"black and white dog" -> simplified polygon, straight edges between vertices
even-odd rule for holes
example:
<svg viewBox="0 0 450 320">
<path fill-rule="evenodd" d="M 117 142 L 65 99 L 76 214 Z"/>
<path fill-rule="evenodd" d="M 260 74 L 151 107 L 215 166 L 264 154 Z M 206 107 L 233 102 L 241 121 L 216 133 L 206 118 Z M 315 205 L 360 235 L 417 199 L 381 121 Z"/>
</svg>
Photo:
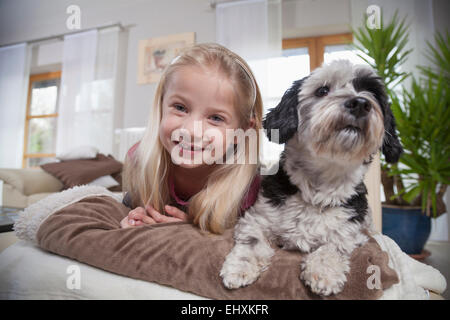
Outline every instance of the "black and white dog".
<svg viewBox="0 0 450 320">
<path fill-rule="evenodd" d="M 298 250 L 307 254 L 302 261 L 300 277 L 316 294 L 323 295 L 335 294 L 341 291 L 346 281 L 352 251 L 366 242 L 368 238 L 364 230 L 373 231 L 363 178 L 375 153 L 381 148 L 388 162 L 397 162 L 402 149 L 395 131 L 395 122 L 382 81 L 370 67 L 352 64 L 343 59 L 318 68 L 307 77 L 294 83 L 285 93 L 277 107 L 270 110 L 263 123 L 271 140 L 271 129 L 279 129 L 279 143 L 286 143 L 276 175 L 264 176 L 257 201 L 238 222 L 235 229 L 235 246 L 226 258 L 220 274 L 226 287 L 236 288 L 253 283 L 268 266 L 274 251 L 270 244 L 276 244 L 287 250 Z"/>
</svg>

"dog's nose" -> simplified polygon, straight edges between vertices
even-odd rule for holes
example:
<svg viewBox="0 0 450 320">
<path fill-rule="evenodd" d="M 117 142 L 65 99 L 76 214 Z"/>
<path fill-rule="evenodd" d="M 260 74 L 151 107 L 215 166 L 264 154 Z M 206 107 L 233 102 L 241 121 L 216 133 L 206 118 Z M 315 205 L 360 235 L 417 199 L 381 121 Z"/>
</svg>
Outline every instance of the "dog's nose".
<svg viewBox="0 0 450 320">
<path fill-rule="evenodd" d="M 351 99 L 350 99 L 345 102 L 344 105 L 354 116 L 358 118 L 367 115 L 371 108 L 371 104 L 370 104 L 369 100 L 366 99 L 361 97 L 356 97 Z"/>
</svg>

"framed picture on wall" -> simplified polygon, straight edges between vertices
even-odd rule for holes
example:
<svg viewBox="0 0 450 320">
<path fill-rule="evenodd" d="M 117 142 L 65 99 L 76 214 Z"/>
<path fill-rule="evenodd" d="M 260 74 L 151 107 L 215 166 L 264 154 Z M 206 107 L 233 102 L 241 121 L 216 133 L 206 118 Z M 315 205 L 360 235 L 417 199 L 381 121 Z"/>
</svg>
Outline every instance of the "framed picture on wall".
<svg viewBox="0 0 450 320">
<path fill-rule="evenodd" d="M 139 40 L 138 73 L 138 84 L 145 84 L 158 82 L 164 69 L 179 53 L 182 49 L 195 43 L 195 33 L 193 32 L 187 33 L 177 34 L 145 40 Z"/>
</svg>

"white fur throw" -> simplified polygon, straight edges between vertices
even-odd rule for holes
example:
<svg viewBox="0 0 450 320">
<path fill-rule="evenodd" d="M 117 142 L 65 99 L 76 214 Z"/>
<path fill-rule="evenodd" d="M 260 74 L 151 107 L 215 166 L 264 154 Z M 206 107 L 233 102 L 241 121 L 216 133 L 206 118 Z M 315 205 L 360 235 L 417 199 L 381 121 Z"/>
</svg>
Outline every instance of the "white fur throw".
<svg viewBox="0 0 450 320">
<path fill-rule="evenodd" d="M 74 187 L 58 193 L 53 194 L 29 206 L 19 213 L 19 219 L 14 223 L 14 228 L 16 235 L 19 239 L 30 241 L 37 244 L 36 235 L 39 228 L 46 218 L 65 207 L 87 197 L 96 196 L 107 196 L 111 197 L 121 203 L 121 197 L 115 194 L 103 187 L 99 186 L 90 186 L 85 185 Z"/>
<path fill-rule="evenodd" d="M 428 289 L 439 294 L 445 291 L 446 287 L 446 279 L 439 271 L 432 267 L 423 263 L 417 261 L 401 251 L 400 247 L 390 238 L 382 234 L 372 235 L 380 246 L 382 250 L 389 254 L 389 266 L 398 272 L 399 282 L 386 290 L 381 298 L 386 300 L 397 299 L 412 299 L 416 300 L 429 299 Z"/>
</svg>

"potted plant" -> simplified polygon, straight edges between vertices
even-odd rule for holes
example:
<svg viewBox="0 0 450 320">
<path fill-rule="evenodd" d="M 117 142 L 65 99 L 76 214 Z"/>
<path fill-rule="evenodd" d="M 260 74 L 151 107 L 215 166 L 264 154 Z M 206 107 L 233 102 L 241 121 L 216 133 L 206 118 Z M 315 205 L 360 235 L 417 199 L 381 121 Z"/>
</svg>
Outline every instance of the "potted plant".
<svg viewBox="0 0 450 320">
<path fill-rule="evenodd" d="M 383 212 L 383 233 L 395 240 L 404 252 L 420 257 L 431 230 L 430 216 L 436 217 L 446 211 L 443 197 L 449 183 L 450 171 L 450 138 L 449 129 L 450 113 L 448 108 L 449 98 L 449 80 L 448 75 L 449 57 L 448 36 L 436 35 L 437 48 L 428 43 L 429 50 L 428 55 L 437 68 L 429 68 L 421 67 L 422 79 L 418 80 L 411 77 L 411 89 L 407 90 L 399 85 L 411 74 L 399 71 L 411 51 L 405 49 L 408 39 L 408 28 L 405 24 L 405 19 L 400 21 L 396 12 L 391 20 L 385 27 L 381 18 L 381 29 L 371 29 L 364 25 L 353 34 L 360 43 L 354 46 L 361 51 L 360 57 L 377 70 L 384 82 L 391 101 L 391 107 L 397 123 L 398 134 L 404 149 L 398 164 L 389 164 L 382 158 L 381 178 L 386 201 L 382 204 Z"/>
</svg>

